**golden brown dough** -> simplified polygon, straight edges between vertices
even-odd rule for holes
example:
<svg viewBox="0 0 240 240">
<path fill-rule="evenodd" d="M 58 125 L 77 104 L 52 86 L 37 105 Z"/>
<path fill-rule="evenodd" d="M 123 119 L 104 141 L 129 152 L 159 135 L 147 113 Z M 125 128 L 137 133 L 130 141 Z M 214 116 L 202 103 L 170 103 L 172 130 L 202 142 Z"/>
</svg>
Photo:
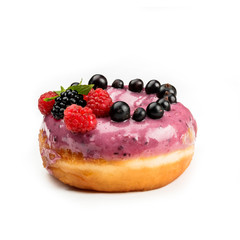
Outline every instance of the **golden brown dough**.
<svg viewBox="0 0 240 240">
<path fill-rule="evenodd" d="M 43 156 L 43 165 L 49 169 L 55 177 L 64 183 L 82 189 L 86 189 L 107 192 L 116 192 L 141 191 L 155 189 L 166 185 L 171 182 L 183 173 L 190 163 L 194 152 L 194 145 L 191 145 L 190 147 L 166 154 L 149 158 L 142 158 L 126 160 L 107 161 L 100 159 L 92 159 L 84 160 L 81 154 L 72 153 L 70 150 L 60 150 L 56 153 L 61 157 L 53 164 L 47 167 L 47 161 Z M 39 136 L 40 152 L 44 149 L 50 149 L 46 141 L 46 137 L 41 130 Z"/>
</svg>

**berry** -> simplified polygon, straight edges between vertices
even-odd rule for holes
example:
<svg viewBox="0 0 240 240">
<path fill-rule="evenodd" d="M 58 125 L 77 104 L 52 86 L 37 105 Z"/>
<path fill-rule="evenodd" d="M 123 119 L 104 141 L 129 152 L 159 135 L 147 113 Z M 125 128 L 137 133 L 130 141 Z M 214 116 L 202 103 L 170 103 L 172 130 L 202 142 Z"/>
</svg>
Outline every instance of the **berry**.
<svg viewBox="0 0 240 240">
<path fill-rule="evenodd" d="M 163 99 L 160 99 L 156 102 L 159 104 L 163 107 L 164 110 L 169 111 L 170 111 L 171 108 L 170 103 L 167 99 L 161 98 Z"/>
<path fill-rule="evenodd" d="M 110 96 L 107 91 L 100 88 L 98 88 L 95 90 L 91 89 L 87 96 L 83 97 L 86 99 L 87 99 L 87 107 L 91 108 L 94 114 L 98 117 L 104 117 L 109 115 L 109 112 L 112 105 L 112 100 Z"/>
<path fill-rule="evenodd" d="M 124 121 L 130 118 L 130 108 L 128 104 L 122 101 L 118 101 L 114 103 L 110 109 L 110 116 L 113 121 L 120 122 Z"/>
<path fill-rule="evenodd" d="M 89 84 L 94 84 L 94 88 L 93 86 L 94 89 L 99 88 L 106 89 L 107 87 L 107 80 L 104 76 L 99 74 L 96 74 L 92 76 L 88 83 Z"/>
<path fill-rule="evenodd" d="M 118 79 L 114 80 L 114 82 L 112 84 L 113 89 L 114 88 L 118 88 L 123 89 L 124 87 L 124 82 L 122 80 Z"/>
<path fill-rule="evenodd" d="M 145 88 L 146 93 L 149 94 L 157 93 L 158 92 L 161 85 L 159 81 L 155 80 L 152 80 L 148 82 Z"/>
<path fill-rule="evenodd" d="M 159 104 L 155 102 L 153 102 L 149 104 L 147 108 L 147 114 L 150 118 L 155 119 L 159 119 L 163 116 L 164 112 L 164 111 L 163 107 Z"/>
<path fill-rule="evenodd" d="M 85 107 L 87 103 L 86 102 L 83 98 L 83 95 L 79 94 L 78 93 L 78 92 L 74 90 L 68 89 L 60 94 L 60 96 L 55 99 L 55 103 L 53 106 L 52 111 L 51 111 L 54 118 L 57 119 L 62 119 L 64 116 L 64 110 L 69 106 L 73 104 L 76 104 L 80 106 Z"/>
<path fill-rule="evenodd" d="M 70 105 L 72 106 L 68 106 L 64 112 L 64 121 L 67 129 L 73 132 L 78 133 L 85 133 L 94 129 L 95 128 L 97 123 L 96 116 L 93 114 L 91 109 L 87 107 L 82 108 L 82 107 L 75 104 Z"/>
<path fill-rule="evenodd" d="M 176 97 L 177 93 L 176 88 L 170 84 L 165 84 L 161 85 L 161 86 L 157 94 L 158 99 L 159 98 L 163 98 L 167 91 L 168 92 L 174 94 Z"/>
<path fill-rule="evenodd" d="M 131 80 L 129 83 L 129 90 L 133 92 L 141 92 L 143 88 L 144 85 L 142 80 L 140 79 L 133 79 L 135 80 Z"/>
<path fill-rule="evenodd" d="M 145 119 L 146 115 L 146 112 L 143 108 L 139 107 L 134 111 L 133 117 L 132 115 L 132 119 L 138 122 L 139 122 Z"/>
<path fill-rule="evenodd" d="M 69 86 L 78 86 L 79 84 L 79 82 L 74 82 Z"/>
<path fill-rule="evenodd" d="M 177 102 L 177 99 L 175 95 L 171 93 L 167 93 L 169 94 L 164 95 L 164 99 L 167 100 L 172 104 Z"/>
<path fill-rule="evenodd" d="M 57 96 L 58 95 L 54 92 L 51 91 L 47 92 L 41 95 L 39 99 L 38 100 L 38 107 L 40 111 L 43 115 L 47 115 L 50 114 L 54 104 L 55 104 L 55 100 L 45 101 L 44 100 L 45 98 L 49 98 Z"/>
</svg>

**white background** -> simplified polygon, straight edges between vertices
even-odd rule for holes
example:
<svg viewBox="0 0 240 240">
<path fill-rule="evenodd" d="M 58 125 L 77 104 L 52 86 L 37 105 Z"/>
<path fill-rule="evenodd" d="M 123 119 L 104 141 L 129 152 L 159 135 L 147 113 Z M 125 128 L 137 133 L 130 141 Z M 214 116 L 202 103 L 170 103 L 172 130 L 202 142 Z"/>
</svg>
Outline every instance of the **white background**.
<svg viewBox="0 0 240 240">
<path fill-rule="evenodd" d="M 169 0 L 73 1 L 24 1 L 0 1 L 0 75 L 1 87 L 0 97 L 1 149 L 0 182 L 1 186 L 0 209 L 0 239 L 175 239 L 240 239 L 239 225 L 240 221 L 240 159 L 239 155 L 240 113 L 240 68 L 240 8 L 239 1 L 173 1 Z M 67 86 L 82 77 L 86 83 L 94 73 L 103 73 L 111 82 L 116 78 L 124 79 L 125 83 L 134 78 L 140 77 L 146 82 L 154 77 L 162 82 L 170 82 L 178 88 L 178 100 L 186 105 L 192 112 L 198 123 L 198 134 L 194 159 L 184 174 L 173 183 L 161 189 L 145 192 L 118 194 L 109 194 L 79 191 L 70 188 L 53 179 L 42 166 L 38 145 L 38 132 L 43 118 L 37 108 L 38 97 L 44 92 L 51 90 L 58 90 L 60 85 Z"/>
</svg>

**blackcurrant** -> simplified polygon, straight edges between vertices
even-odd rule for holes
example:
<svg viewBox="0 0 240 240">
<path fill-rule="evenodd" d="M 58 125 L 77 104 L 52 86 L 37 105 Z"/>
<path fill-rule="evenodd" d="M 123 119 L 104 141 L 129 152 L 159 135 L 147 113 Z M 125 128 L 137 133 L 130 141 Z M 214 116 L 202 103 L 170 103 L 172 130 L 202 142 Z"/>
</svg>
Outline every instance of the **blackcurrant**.
<svg viewBox="0 0 240 240">
<path fill-rule="evenodd" d="M 122 101 L 117 101 L 111 106 L 110 111 L 109 113 L 112 120 L 117 122 L 121 122 L 126 120 L 130 118 L 130 108 L 128 104 Z"/>
<path fill-rule="evenodd" d="M 118 79 L 114 80 L 114 82 L 112 83 L 112 87 L 115 88 L 123 89 L 124 87 L 124 82 L 122 80 Z"/>
<path fill-rule="evenodd" d="M 139 122 L 145 119 L 146 115 L 146 112 L 143 108 L 139 107 L 134 111 L 132 118 L 134 120 L 138 122 Z"/>
<path fill-rule="evenodd" d="M 159 104 L 163 107 L 164 110 L 169 111 L 170 111 L 171 107 L 170 102 L 167 100 L 163 98 L 161 99 L 160 99 L 156 102 Z"/>
<path fill-rule="evenodd" d="M 178 102 L 177 101 L 177 99 L 175 95 L 171 93 L 164 95 L 164 99 L 168 100 L 171 104 Z"/>
<path fill-rule="evenodd" d="M 145 88 L 146 93 L 149 94 L 157 93 L 159 90 L 161 85 L 159 81 L 155 80 L 150 80 L 147 84 Z"/>
<path fill-rule="evenodd" d="M 75 86 L 79 85 L 79 82 L 74 82 L 69 86 Z"/>
<path fill-rule="evenodd" d="M 129 83 L 129 90 L 133 92 L 141 92 L 143 88 L 144 84 L 142 80 L 140 79 L 133 79 L 135 80 L 131 80 Z"/>
<path fill-rule="evenodd" d="M 94 88 L 93 86 L 94 89 L 99 88 L 106 89 L 107 87 L 107 80 L 104 76 L 99 74 L 96 74 L 92 76 L 88 83 L 89 84 L 94 84 Z"/>
<path fill-rule="evenodd" d="M 159 119 L 163 116 L 164 112 L 164 111 L 163 107 L 159 104 L 155 102 L 153 102 L 149 104 L 147 108 L 147 113 L 148 117 L 152 118 L 153 119 Z"/>
<path fill-rule="evenodd" d="M 169 84 L 163 84 L 159 89 L 159 91 L 157 93 L 157 97 L 159 98 L 163 98 L 166 92 L 168 92 L 174 94 L 176 97 L 177 93 L 176 88 L 173 86 Z"/>
<path fill-rule="evenodd" d="M 172 89 L 172 92 L 173 90 L 175 97 L 177 95 L 177 91 L 175 87 L 172 85 L 168 83 L 162 85 L 166 87 L 164 88 L 171 89 Z"/>
</svg>

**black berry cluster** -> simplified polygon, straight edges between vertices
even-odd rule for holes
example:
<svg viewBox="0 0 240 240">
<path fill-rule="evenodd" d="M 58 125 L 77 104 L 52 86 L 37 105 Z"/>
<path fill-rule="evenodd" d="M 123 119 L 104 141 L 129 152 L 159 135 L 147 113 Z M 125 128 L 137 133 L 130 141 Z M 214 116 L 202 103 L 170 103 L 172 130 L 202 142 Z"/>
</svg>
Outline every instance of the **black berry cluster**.
<svg viewBox="0 0 240 240">
<path fill-rule="evenodd" d="M 177 91 L 173 85 L 169 84 L 162 84 L 157 80 L 153 79 L 148 82 L 145 88 L 146 94 L 156 94 L 159 99 L 155 102 L 153 102 L 148 105 L 146 110 L 140 107 L 135 110 L 133 114 L 132 119 L 139 122 L 145 119 L 146 115 L 147 116 L 153 119 L 159 119 L 164 116 L 164 111 L 171 111 L 171 104 L 178 102 L 176 97 Z M 110 110 L 110 116 L 113 121 L 120 122 L 124 121 L 130 118 L 130 109 L 127 103 L 122 101 L 116 101 L 112 106 Z M 99 74 L 94 74 L 91 78 L 87 84 L 94 84 L 94 89 L 99 88 L 107 89 L 108 84 L 107 80 L 103 75 Z M 128 87 L 129 91 L 140 93 L 144 88 L 144 84 L 142 80 L 137 78 L 130 81 Z M 116 79 L 112 84 L 112 88 L 123 89 L 124 87 L 124 83 L 121 79 Z"/>
<path fill-rule="evenodd" d="M 147 83 L 145 90 L 146 94 L 156 94 L 159 99 L 155 102 L 153 102 L 148 105 L 146 110 L 140 107 L 135 110 L 133 114 L 132 119 L 139 122 L 145 119 L 146 115 L 147 116 L 153 119 L 159 119 L 163 117 L 165 111 L 171 111 L 171 104 L 178 102 L 176 97 L 177 91 L 173 85 L 169 84 L 165 84 L 161 85 L 161 83 L 157 80 L 152 80 Z M 121 122 L 126 120 L 130 118 L 130 108 L 126 102 L 118 101 L 112 105 L 110 112 L 110 116 L 113 121 Z M 129 82 L 128 89 L 133 92 L 141 92 L 144 87 L 144 82 L 140 79 L 134 79 Z M 113 82 L 112 87 L 117 88 L 123 88 L 124 84 L 122 80 L 117 79 Z"/>
<path fill-rule="evenodd" d="M 83 95 L 79 94 L 78 93 L 78 92 L 74 90 L 68 89 L 60 94 L 55 100 L 55 104 L 54 104 L 51 112 L 54 118 L 57 119 L 62 119 L 64 116 L 64 110 L 69 106 L 73 104 L 75 104 L 85 107 L 87 103 L 86 102 L 83 98 Z M 71 86 L 77 85 L 79 83 L 73 83 Z"/>
</svg>

